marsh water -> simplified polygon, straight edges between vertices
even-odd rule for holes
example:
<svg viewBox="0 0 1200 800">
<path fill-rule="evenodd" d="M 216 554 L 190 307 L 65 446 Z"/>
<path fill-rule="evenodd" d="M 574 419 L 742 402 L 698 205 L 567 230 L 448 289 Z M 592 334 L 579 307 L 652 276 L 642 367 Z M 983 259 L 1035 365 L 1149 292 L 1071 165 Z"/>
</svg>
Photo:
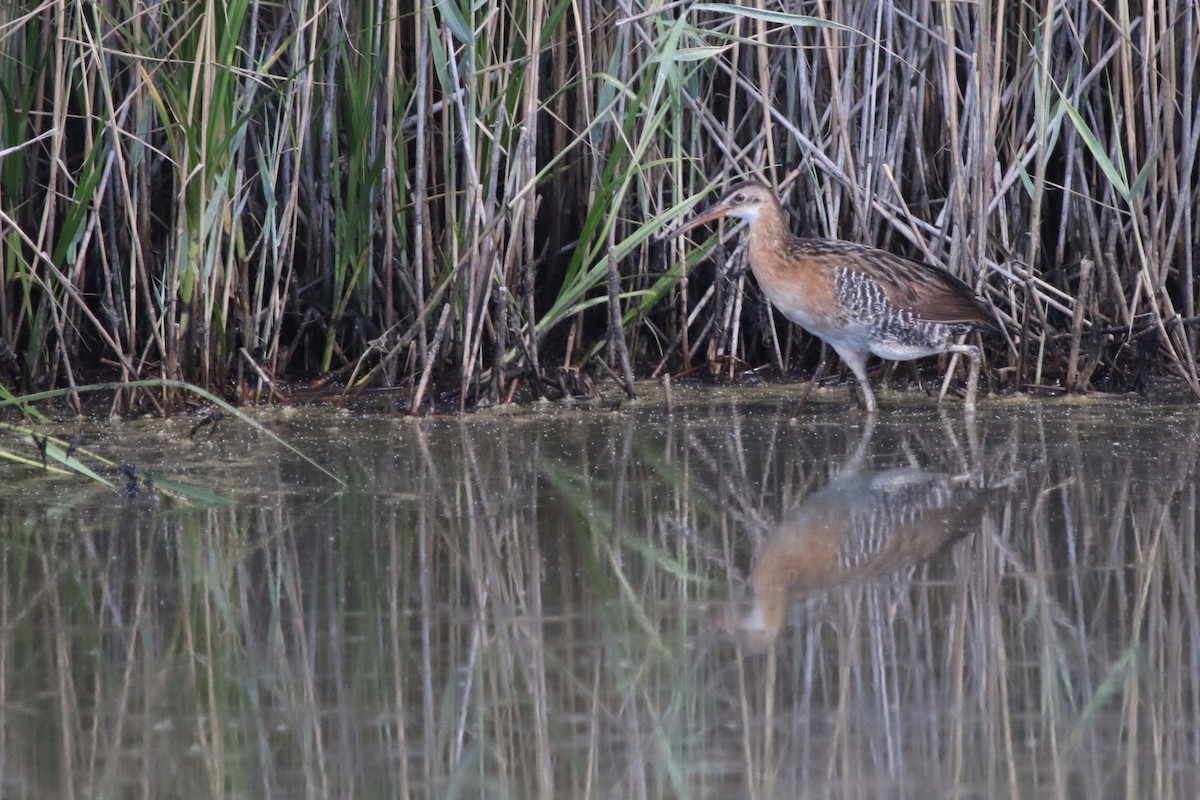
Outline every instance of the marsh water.
<svg viewBox="0 0 1200 800">
<path fill-rule="evenodd" d="M 338 482 L 234 419 L 192 438 L 193 419 L 65 424 L 118 461 L 204 487 L 232 502 L 182 505 L 8 467 L 0 510 L 0 797 L 471 798 L 1190 798 L 1200 796 L 1200 619 L 1197 523 L 1199 412 L 1192 404 L 986 402 L 972 422 L 952 403 L 888 402 L 875 422 L 835 401 L 793 408 L 788 390 L 716 396 L 681 392 L 671 416 L 656 402 L 418 419 L 312 410 L 260 415 L 262 423 L 345 481 Z"/>
</svg>

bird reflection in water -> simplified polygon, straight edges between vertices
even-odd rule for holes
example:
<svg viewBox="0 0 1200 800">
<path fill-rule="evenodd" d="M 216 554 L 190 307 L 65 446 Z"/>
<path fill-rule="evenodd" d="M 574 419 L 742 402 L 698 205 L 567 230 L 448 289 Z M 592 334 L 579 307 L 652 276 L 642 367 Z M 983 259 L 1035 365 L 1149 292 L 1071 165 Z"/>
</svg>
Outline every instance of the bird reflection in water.
<svg viewBox="0 0 1200 800">
<path fill-rule="evenodd" d="M 974 529 L 992 490 L 979 488 L 978 475 L 931 472 L 917 465 L 914 457 L 907 466 L 874 471 L 866 464 L 873 423 L 869 422 L 853 456 L 844 468 L 828 485 L 805 498 L 764 534 L 750 579 L 753 603 L 747 612 L 744 604 L 733 604 L 716 618 L 719 626 L 757 646 L 774 643 L 794 602 L 808 592 L 877 578 L 917 565 Z"/>
</svg>

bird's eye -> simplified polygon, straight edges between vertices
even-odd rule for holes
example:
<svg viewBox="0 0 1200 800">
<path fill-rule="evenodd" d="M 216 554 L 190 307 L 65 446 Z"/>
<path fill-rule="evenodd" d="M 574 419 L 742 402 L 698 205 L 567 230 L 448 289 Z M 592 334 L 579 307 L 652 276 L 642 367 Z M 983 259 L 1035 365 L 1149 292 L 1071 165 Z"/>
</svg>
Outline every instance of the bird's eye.
<svg viewBox="0 0 1200 800">
<path fill-rule="evenodd" d="M 744 194 L 738 193 L 732 198 L 734 203 L 741 203 L 745 202 L 746 198 Z"/>
</svg>

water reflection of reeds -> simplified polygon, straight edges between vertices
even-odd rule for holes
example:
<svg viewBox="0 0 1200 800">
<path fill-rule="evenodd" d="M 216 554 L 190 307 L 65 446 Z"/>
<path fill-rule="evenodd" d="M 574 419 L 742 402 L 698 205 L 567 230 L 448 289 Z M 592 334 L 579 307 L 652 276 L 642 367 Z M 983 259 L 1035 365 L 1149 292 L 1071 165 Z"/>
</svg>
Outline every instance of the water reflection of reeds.
<svg viewBox="0 0 1200 800">
<path fill-rule="evenodd" d="M 1200 789 L 1200 609 L 1196 600 L 1196 420 L 1112 423 L 1102 412 L 1076 408 L 981 419 L 976 429 L 909 411 L 883 418 L 867 438 L 857 417 L 815 413 L 792 422 L 781 408 L 723 407 L 719 421 L 692 409 L 672 419 L 641 414 L 438 422 L 392 429 L 337 457 L 362 479 L 362 489 L 330 498 L 293 490 L 284 471 L 259 477 L 272 500 L 195 513 L 108 506 L 55 511 L 8 499 L 0 521 L 0 796 L 473 797 L 1188 797 Z M 795 592 L 773 643 L 749 642 L 712 624 L 717 609 L 753 594 L 753 574 L 771 554 L 772 536 L 857 459 L 874 475 L 907 469 L 962 480 L 978 491 L 955 542 L 897 567 Z"/>
</svg>

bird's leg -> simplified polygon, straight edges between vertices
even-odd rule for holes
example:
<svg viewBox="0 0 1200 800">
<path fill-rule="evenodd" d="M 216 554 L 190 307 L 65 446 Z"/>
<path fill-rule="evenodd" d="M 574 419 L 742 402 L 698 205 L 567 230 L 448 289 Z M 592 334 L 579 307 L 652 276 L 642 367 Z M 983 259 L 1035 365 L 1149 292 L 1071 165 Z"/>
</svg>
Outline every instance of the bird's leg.
<svg viewBox="0 0 1200 800">
<path fill-rule="evenodd" d="M 969 369 L 964 410 L 968 413 L 974 413 L 976 408 L 976 402 L 977 388 L 981 366 L 981 353 L 977 346 L 965 344 L 956 344 L 948 347 L 946 351 L 961 354 L 966 356 L 969 362 Z"/>
<path fill-rule="evenodd" d="M 864 409 L 867 413 L 874 414 L 878 412 L 877 403 L 874 395 L 864 371 L 864 375 L 859 378 L 860 386 L 863 393 L 863 401 Z"/>
<path fill-rule="evenodd" d="M 971 346 L 968 356 L 970 361 L 967 393 L 964 408 L 968 414 L 974 414 L 976 407 L 976 402 L 977 390 L 981 366 L 981 355 L 978 347 Z"/>
<path fill-rule="evenodd" d="M 877 413 L 877 404 L 869 383 L 866 368 L 866 354 L 832 345 L 843 361 L 851 370 L 857 379 L 862 390 L 864 410 L 869 413 Z"/>
</svg>

